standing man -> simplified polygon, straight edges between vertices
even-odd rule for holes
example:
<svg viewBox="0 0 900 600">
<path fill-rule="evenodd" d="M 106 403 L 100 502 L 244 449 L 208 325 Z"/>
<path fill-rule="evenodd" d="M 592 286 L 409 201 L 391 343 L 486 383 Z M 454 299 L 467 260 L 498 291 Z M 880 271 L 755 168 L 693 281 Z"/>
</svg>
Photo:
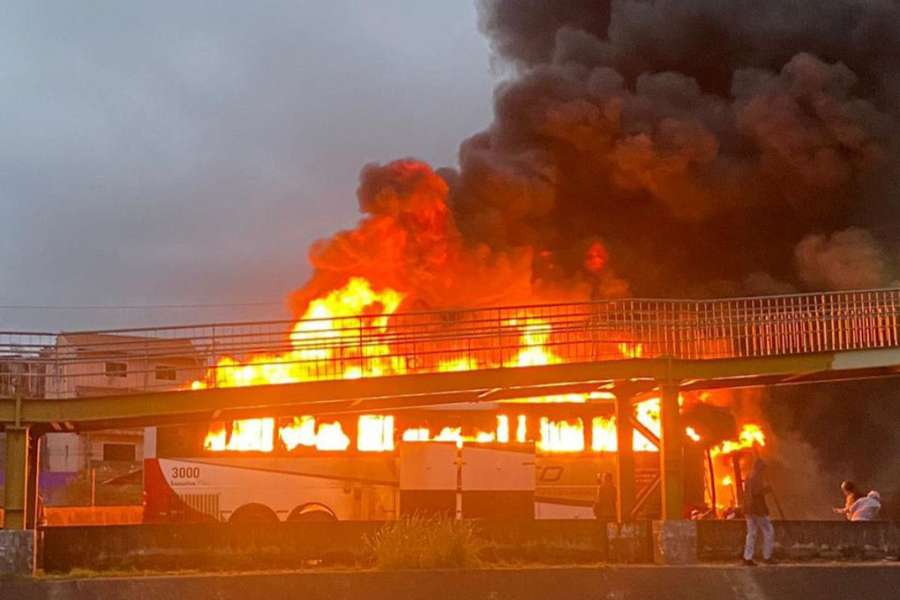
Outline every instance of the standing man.
<svg viewBox="0 0 900 600">
<path fill-rule="evenodd" d="M 597 475 L 598 487 L 597 497 L 593 506 L 594 517 L 598 519 L 610 521 L 616 519 L 617 507 L 617 491 L 613 482 L 613 475 L 608 472 Z"/>
<path fill-rule="evenodd" d="M 761 458 L 757 458 L 745 483 L 744 504 L 744 510 L 747 527 L 747 532 L 743 557 L 743 565 L 748 566 L 755 566 L 754 557 L 757 536 L 761 531 L 763 539 L 763 562 L 769 564 L 773 562 L 772 557 L 774 549 L 774 530 L 769 518 L 769 512 L 765 497 L 770 488 L 766 484 L 764 479 L 765 463 Z"/>
</svg>

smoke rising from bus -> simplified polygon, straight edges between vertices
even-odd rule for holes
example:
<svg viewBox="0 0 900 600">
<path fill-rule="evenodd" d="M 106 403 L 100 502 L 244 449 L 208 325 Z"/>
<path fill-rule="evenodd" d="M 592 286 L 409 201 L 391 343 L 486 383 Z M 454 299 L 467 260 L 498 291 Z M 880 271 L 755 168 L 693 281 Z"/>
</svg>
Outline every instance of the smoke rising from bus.
<svg viewBox="0 0 900 600">
<path fill-rule="evenodd" d="M 887 286 L 897 283 L 900 177 L 900 6 L 892 2 L 733 2 L 480 0 L 480 24 L 495 50 L 495 66 L 508 77 L 495 90 L 493 123 L 461 143 L 458 166 L 437 171 L 412 159 L 365 167 L 360 178 L 359 203 L 364 216 L 357 227 L 316 243 L 310 252 L 314 276 L 293 298 L 298 315 L 309 300 L 357 275 L 404 292 L 407 308 L 453 308 L 569 298 L 635 296 L 702 297 Z M 851 449 L 839 456 L 823 454 L 836 467 L 865 471 L 865 458 L 850 442 L 868 434 L 868 420 L 847 417 L 864 411 L 865 401 L 847 403 L 838 391 L 781 391 L 779 399 L 810 392 L 821 398 L 815 425 L 797 418 L 798 413 L 767 404 L 782 426 L 797 428 L 819 448 L 843 439 Z M 858 387 L 871 402 L 889 402 L 897 394 L 878 383 Z M 851 422 L 822 439 L 819 423 Z M 897 407 L 875 407 L 896 421 Z M 886 441 L 890 457 L 898 451 Z"/>
<path fill-rule="evenodd" d="M 510 76 L 496 89 L 494 122 L 461 144 L 458 168 L 434 172 L 414 160 L 364 168 L 358 198 L 365 217 L 357 228 L 316 244 L 311 254 L 316 273 L 300 297 L 352 275 L 366 275 L 410 293 L 409 301 L 427 307 L 468 306 L 563 295 L 702 296 L 881 286 L 896 280 L 898 129 L 900 122 L 900 10 L 895 3 L 817 2 L 615 2 L 487 0 L 480 2 L 481 25 Z M 599 269 L 587 257 L 599 250 L 606 257 Z"/>
</svg>

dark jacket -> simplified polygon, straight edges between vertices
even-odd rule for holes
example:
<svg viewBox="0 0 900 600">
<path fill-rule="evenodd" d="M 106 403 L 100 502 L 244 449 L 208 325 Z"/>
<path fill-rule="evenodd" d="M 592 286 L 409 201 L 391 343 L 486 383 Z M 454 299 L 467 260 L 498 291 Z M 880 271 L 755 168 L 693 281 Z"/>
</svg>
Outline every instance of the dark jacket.
<svg viewBox="0 0 900 600">
<path fill-rule="evenodd" d="M 612 520 L 616 518 L 617 496 L 617 491 L 615 487 L 610 485 L 601 484 L 598 488 L 597 498 L 593 506 L 594 515 L 597 519 Z"/>
<path fill-rule="evenodd" d="M 769 516 L 769 511 L 766 500 L 766 494 L 770 488 L 766 485 L 761 472 L 756 472 L 749 477 L 745 482 L 744 495 L 744 511 L 746 515 L 761 516 Z"/>
</svg>

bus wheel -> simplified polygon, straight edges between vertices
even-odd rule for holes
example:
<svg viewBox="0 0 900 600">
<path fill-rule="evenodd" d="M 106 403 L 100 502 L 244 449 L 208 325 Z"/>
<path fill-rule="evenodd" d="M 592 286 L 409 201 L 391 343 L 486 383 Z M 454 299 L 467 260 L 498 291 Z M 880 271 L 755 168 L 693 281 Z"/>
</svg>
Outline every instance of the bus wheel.
<svg viewBox="0 0 900 600">
<path fill-rule="evenodd" d="M 330 522 L 337 521 L 335 514 L 328 507 L 318 504 L 307 504 L 296 508 L 291 512 L 287 519 L 288 522 Z"/>
<path fill-rule="evenodd" d="M 268 507 L 262 504 L 252 503 L 240 507 L 232 513 L 228 522 L 242 524 L 248 523 L 255 524 L 261 524 L 278 523 L 279 519 L 274 511 Z"/>
</svg>

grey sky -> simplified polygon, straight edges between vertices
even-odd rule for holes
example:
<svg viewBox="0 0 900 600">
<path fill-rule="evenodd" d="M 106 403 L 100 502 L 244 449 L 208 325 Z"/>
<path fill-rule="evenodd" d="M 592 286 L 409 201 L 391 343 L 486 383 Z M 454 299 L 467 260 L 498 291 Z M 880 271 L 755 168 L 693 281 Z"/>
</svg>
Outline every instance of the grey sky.
<svg viewBox="0 0 900 600">
<path fill-rule="evenodd" d="M 492 83 L 487 43 L 478 32 L 474 5 L 470 1 L 406 0 L 310 0 L 243 2 L 40 2 L 22 0 L 6 4 L 0 24 L 0 198 L 0 305 L 125 305 L 279 301 L 307 275 L 306 248 L 312 240 L 356 223 L 355 190 L 359 168 L 365 163 L 415 155 L 439 166 L 454 163 L 459 141 L 489 123 Z M 122 326 L 155 323 L 287 316 L 281 305 L 238 309 L 94 311 L 41 311 L 0 309 L 0 330 Z"/>
</svg>

